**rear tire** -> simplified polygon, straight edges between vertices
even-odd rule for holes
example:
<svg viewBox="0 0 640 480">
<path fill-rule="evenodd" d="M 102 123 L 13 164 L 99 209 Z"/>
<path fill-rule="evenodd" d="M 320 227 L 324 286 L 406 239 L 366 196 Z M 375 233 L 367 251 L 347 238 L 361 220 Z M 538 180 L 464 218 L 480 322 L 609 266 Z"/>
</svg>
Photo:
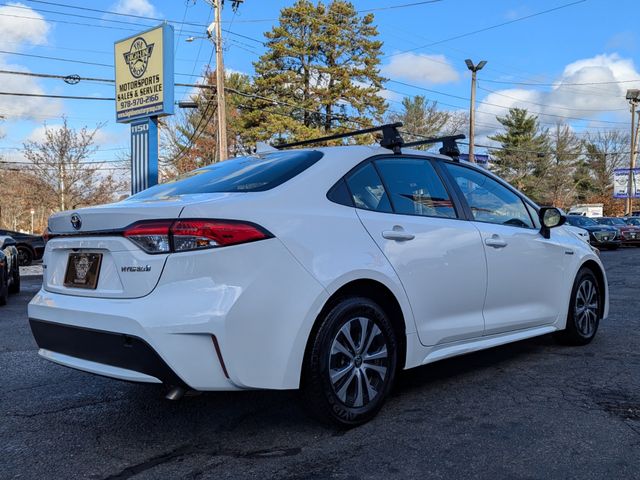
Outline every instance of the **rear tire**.
<svg viewBox="0 0 640 480">
<path fill-rule="evenodd" d="M 348 297 L 340 301 L 325 315 L 319 319 L 320 324 L 310 342 L 303 369 L 301 391 L 307 408 L 313 416 L 323 422 L 346 428 L 361 425 L 375 416 L 382 406 L 394 382 L 398 360 L 398 341 L 393 327 L 387 315 L 381 307 L 370 299 L 362 297 Z"/>
<path fill-rule="evenodd" d="M 565 330 L 558 332 L 557 337 L 562 343 L 570 345 L 585 345 L 591 342 L 595 336 L 598 329 L 603 310 L 603 298 L 600 286 L 595 275 L 591 269 L 582 267 L 578 273 L 575 280 L 571 295 L 571 299 L 567 316 L 567 322 Z"/>
</svg>

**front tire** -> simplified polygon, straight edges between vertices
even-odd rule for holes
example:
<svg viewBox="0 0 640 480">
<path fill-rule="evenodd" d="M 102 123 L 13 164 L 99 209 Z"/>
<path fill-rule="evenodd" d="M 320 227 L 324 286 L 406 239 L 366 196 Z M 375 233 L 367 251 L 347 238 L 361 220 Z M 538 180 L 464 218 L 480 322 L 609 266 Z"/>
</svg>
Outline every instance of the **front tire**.
<svg viewBox="0 0 640 480">
<path fill-rule="evenodd" d="M 382 406 L 394 382 L 398 360 L 398 341 L 392 324 L 384 310 L 372 300 L 362 297 L 350 297 L 340 301 L 320 320 L 320 324 L 310 344 L 304 365 L 301 390 L 307 407 L 313 416 L 324 422 L 347 428 L 363 424 L 375 416 Z"/>
<path fill-rule="evenodd" d="M 4 271 L 0 271 L 0 306 L 6 305 L 8 300 L 8 276 L 6 270 Z"/>
<path fill-rule="evenodd" d="M 10 294 L 17 294 L 20 292 L 21 284 L 21 280 L 18 266 L 16 266 L 16 268 L 13 274 L 12 283 L 8 290 Z"/>
<path fill-rule="evenodd" d="M 558 337 L 563 343 L 571 345 L 585 345 L 591 342 L 596 334 L 603 311 L 603 297 L 600 286 L 596 277 L 591 269 L 582 267 L 577 274 L 572 291 L 568 314 L 566 327 L 563 331 L 558 333 Z"/>
<path fill-rule="evenodd" d="M 18 262 L 20 266 L 29 266 L 32 264 L 34 256 L 32 252 L 29 248 L 25 247 L 18 247 Z"/>
</svg>

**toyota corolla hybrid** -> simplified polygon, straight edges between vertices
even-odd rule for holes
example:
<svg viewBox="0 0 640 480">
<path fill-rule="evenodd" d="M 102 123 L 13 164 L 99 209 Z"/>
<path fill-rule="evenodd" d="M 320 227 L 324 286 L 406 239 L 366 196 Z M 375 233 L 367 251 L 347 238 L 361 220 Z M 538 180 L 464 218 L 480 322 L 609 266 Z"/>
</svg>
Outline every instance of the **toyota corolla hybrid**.
<svg viewBox="0 0 640 480">
<path fill-rule="evenodd" d="M 413 150 L 387 129 L 381 146 L 349 146 L 273 151 L 237 158 L 196 170 L 170 183 L 158 185 L 118 203 L 56 214 L 50 218 L 43 287 L 28 306 L 31 327 L 43 358 L 77 369 L 129 381 L 167 384 L 175 398 L 182 390 L 301 389 L 307 406 L 319 418 L 345 426 L 359 425 L 377 414 L 400 371 L 445 358 L 553 332 L 565 342 L 580 345 L 590 342 L 608 311 L 608 291 L 604 267 L 590 246 L 561 227 L 565 217 L 555 208 L 541 208 L 499 178 L 477 166 L 456 160 L 448 138 L 442 150 L 455 158 Z"/>
</svg>

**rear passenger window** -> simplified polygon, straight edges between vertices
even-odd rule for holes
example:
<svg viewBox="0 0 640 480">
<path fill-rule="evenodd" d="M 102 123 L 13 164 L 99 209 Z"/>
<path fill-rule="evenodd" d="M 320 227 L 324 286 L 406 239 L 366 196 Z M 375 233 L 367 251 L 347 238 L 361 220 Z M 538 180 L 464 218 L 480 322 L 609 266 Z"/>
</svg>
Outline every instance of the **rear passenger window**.
<svg viewBox="0 0 640 480">
<path fill-rule="evenodd" d="M 348 177 L 347 182 L 355 207 L 357 208 L 390 213 L 391 209 L 390 203 L 388 197 L 381 180 L 372 163 L 368 162 Z"/>
<path fill-rule="evenodd" d="M 457 218 L 456 212 L 448 193 L 430 161 L 421 159 L 403 158 L 388 158 L 375 162 L 389 192 L 394 213 L 414 215 L 450 218 Z"/>
</svg>

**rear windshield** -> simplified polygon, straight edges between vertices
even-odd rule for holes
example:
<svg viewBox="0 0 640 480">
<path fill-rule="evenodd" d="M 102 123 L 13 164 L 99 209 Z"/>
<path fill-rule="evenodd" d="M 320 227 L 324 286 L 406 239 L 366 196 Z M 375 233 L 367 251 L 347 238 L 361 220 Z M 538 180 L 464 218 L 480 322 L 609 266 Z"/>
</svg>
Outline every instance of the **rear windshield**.
<svg viewBox="0 0 640 480">
<path fill-rule="evenodd" d="M 284 151 L 252 156 L 238 157 L 195 170 L 185 174 L 170 182 L 155 186 L 130 197 L 133 200 L 158 199 L 188 194 L 227 192 L 257 192 L 269 190 L 282 184 L 299 174 L 319 160 L 324 155 L 317 151 Z"/>
</svg>

